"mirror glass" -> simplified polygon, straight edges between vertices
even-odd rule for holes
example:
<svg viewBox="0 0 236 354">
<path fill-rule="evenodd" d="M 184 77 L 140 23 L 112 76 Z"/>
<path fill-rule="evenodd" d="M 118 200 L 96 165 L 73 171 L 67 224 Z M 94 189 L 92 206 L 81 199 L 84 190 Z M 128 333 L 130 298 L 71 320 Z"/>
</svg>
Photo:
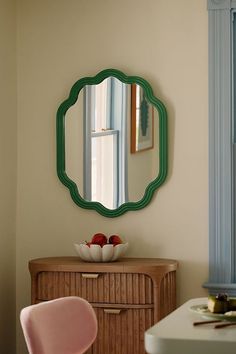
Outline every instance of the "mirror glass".
<svg viewBox="0 0 236 354">
<path fill-rule="evenodd" d="M 153 95 L 151 87 L 147 81 L 137 76 L 127 76 L 123 73 L 114 69 L 105 69 L 93 77 L 86 77 L 79 80 L 74 84 L 67 99 L 60 104 L 57 113 L 57 173 L 60 180 L 69 190 L 72 198 L 75 203 L 83 208 L 96 210 L 101 214 L 108 217 L 116 217 L 129 210 L 137 210 L 146 206 L 150 201 L 155 191 L 165 180 L 167 173 L 167 115 L 165 107 L 161 101 Z"/>
<path fill-rule="evenodd" d="M 116 209 L 124 203 L 136 202 L 143 198 L 146 187 L 159 175 L 159 156 L 158 152 L 159 138 L 159 114 L 156 108 L 148 101 L 143 88 L 137 84 L 127 84 L 114 77 L 108 77 L 98 84 L 94 85 L 85 85 L 79 93 L 77 100 L 66 112 L 65 129 L 65 154 L 66 165 L 65 170 L 68 177 L 75 182 L 82 198 L 87 201 L 99 202 L 108 209 Z"/>
</svg>

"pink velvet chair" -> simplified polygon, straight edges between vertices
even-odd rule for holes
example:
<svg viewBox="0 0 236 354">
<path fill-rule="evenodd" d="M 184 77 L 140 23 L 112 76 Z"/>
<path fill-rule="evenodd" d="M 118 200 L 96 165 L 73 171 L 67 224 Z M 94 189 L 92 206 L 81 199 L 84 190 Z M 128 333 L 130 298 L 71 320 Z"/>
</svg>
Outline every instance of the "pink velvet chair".
<svg viewBox="0 0 236 354">
<path fill-rule="evenodd" d="M 78 297 L 70 296 L 49 301 L 26 307 L 21 311 L 20 318 L 21 323 L 26 343 L 30 354 L 83 354 L 91 346 L 95 339 L 97 334 L 97 321 L 96 316 L 92 307 L 86 300 Z"/>
</svg>

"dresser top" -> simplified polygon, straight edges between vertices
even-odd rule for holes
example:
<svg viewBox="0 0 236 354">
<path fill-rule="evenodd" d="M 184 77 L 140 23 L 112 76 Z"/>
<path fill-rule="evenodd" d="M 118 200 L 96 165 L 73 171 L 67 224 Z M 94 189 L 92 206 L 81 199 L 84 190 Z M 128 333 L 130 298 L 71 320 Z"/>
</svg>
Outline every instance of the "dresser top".
<svg viewBox="0 0 236 354">
<path fill-rule="evenodd" d="M 179 263 L 175 260 L 156 258 L 123 258 L 113 262 L 98 262 L 86 262 L 82 261 L 79 257 L 74 257 L 56 257 L 40 258 L 29 261 L 29 268 L 32 274 L 33 273 L 41 271 L 60 271 L 95 272 L 125 272 L 148 273 L 152 273 L 158 270 L 162 269 L 167 272 L 176 270 Z"/>
</svg>

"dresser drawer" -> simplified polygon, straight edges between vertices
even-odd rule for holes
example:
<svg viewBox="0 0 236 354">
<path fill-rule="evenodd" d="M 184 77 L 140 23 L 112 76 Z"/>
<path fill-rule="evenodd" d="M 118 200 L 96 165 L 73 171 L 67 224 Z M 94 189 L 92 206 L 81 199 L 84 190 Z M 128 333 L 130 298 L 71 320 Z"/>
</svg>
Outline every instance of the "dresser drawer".
<svg viewBox="0 0 236 354">
<path fill-rule="evenodd" d="M 93 345 L 86 354 L 145 354 L 144 343 L 144 332 L 153 325 L 154 319 L 153 309 L 143 309 L 139 308 L 135 309 L 131 308 L 123 309 L 114 315 L 111 311 L 106 312 L 106 310 L 110 310 L 112 309 L 98 308 L 94 307 L 98 321 L 98 333 L 97 338 Z"/>
<path fill-rule="evenodd" d="M 38 301 L 45 301 L 65 296 L 79 296 L 84 298 L 93 303 L 126 304 L 153 304 L 153 286 L 152 279 L 148 276 L 144 274 L 114 273 L 89 273 L 67 272 L 46 272 L 44 271 L 37 274 L 36 297 Z"/>
</svg>

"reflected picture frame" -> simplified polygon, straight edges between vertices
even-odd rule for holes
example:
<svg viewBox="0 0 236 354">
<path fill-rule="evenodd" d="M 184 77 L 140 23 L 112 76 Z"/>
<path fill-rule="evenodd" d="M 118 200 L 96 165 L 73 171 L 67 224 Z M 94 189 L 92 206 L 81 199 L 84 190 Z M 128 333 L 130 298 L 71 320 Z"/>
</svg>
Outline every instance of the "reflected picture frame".
<svg viewBox="0 0 236 354">
<path fill-rule="evenodd" d="M 131 87 L 131 152 L 132 154 L 152 149 L 154 148 L 154 107 L 146 99 L 144 92 L 141 87 L 136 84 L 132 84 Z"/>
</svg>

